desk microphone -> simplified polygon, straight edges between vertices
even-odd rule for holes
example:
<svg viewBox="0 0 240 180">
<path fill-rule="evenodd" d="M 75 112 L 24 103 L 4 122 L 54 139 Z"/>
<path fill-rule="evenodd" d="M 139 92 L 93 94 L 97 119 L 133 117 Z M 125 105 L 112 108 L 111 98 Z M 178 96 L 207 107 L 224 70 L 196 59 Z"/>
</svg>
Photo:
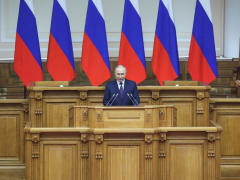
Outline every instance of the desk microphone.
<svg viewBox="0 0 240 180">
<path fill-rule="evenodd" d="M 133 104 L 134 106 L 135 104 L 133 100 L 129 94 L 128 92 L 127 95 Z"/>
<path fill-rule="evenodd" d="M 116 95 L 115 92 L 110 99 L 106 104 L 106 106 L 109 106 L 110 103 Z"/>
<path fill-rule="evenodd" d="M 134 103 L 137 107 L 139 104 L 139 103 L 134 97 L 131 92 L 130 95 L 135 103 Z"/>
<path fill-rule="evenodd" d="M 117 92 L 115 96 L 112 101 L 112 103 L 108 106 L 112 106 L 112 105 L 118 96 L 118 94 Z"/>
</svg>

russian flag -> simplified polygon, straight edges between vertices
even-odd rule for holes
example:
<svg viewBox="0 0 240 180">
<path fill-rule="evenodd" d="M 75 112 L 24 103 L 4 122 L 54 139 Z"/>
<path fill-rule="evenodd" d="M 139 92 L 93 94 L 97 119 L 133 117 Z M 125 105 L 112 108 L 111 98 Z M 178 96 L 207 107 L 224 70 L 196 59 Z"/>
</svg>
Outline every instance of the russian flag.
<svg viewBox="0 0 240 180">
<path fill-rule="evenodd" d="M 172 5 L 172 0 L 160 0 L 159 5 L 158 15 L 155 35 L 153 52 L 152 63 L 152 69 L 160 84 L 163 85 L 164 80 L 172 80 L 176 79 L 179 75 L 180 74 L 179 69 L 179 61 L 177 44 L 176 31 L 174 23 Z"/>
<path fill-rule="evenodd" d="M 101 0 L 89 0 L 86 18 L 85 27 L 82 50 L 82 54 L 81 65 L 92 85 L 97 86 L 101 84 L 107 80 L 111 77 L 111 73 L 109 60 L 107 40 L 106 34 L 105 23 L 103 12 L 102 4 Z"/>
<path fill-rule="evenodd" d="M 203 83 L 208 84 L 215 80 L 218 76 L 217 67 L 215 47 L 214 38 L 213 25 L 211 19 L 211 10 L 210 1 L 208 0 L 197 0 L 196 5 L 194 21 L 191 42 L 190 49 L 189 51 L 188 70 L 192 78 L 192 80 L 203 82 Z"/>
<path fill-rule="evenodd" d="M 145 56 L 143 40 L 142 30 L 141 19 L 139 13 L 139 5 L 138 0 L 125 0 L 122 29 L 120 45 L 119 58 L 118 64 L 121 65 L 125 66 L 127 70 L 127 73 L 126 78 L 134 81 L 138 84 L 146 78 L 146 67 Z"/>
<path fill-rule="evenodd" d="M 75 76 L 75 69 L 73 51 L 71 35 L 70 27 L 66 9 L 66 1 L 64 0 L 54 0 L 53 7 L 52 15 L 51 26 L 49 41 L 48 51 L 47 68 L 54 81 L 71 81 Z"/>
<path fill-rule="evenodd" d="M 40 51 L 38 35 L 36 21 L 33 10 L 33 4 L 32 0 L 20 0 L 19 12 L 17 26 L 16 38 L 15 45 L 14 68 L 15 71 L 18 75 L 26 88 L 31 82 L 38 81 L 42 81 L 43 79 L 42 65 Z"/>
</svg>

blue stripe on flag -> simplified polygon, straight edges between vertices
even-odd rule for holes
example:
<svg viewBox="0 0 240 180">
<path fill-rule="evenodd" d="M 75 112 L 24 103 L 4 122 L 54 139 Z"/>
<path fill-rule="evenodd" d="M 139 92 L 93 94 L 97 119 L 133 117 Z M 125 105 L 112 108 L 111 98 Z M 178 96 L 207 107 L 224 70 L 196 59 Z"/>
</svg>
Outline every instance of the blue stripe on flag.
<svg viewBox="0 0 240 180">
<path fill-rule="evenodd" d="M 213 25 L 205 11 L 200 2 L 197 0 L 194 20 L 193 31 L 193 35 L 197 42 L 199 46 L 207 60 L 212 70 L 216 77 L 218 76 L 217 69 L 216 57 L 215 46 L 214 38 Z"/>
<path fill-rule="evenodd" d="M 38 34 L 37 30 L 36 19 L 34 15 L 24 0 L 20 0 L 19 13 L 17 27 L 17 32 L 25 43 L 28 48 L 42 69 L 41 57 L 39 43 Z"/>
<path fill-rule="evenodd" d="M 106 35 L 105 22 L 103 18 L 96 7 L 92 0 L 89 0 L 88 7 L 88 9 L 86 17 L 85 31 L 95 46 L 98 50 L 102 57 L 109 70 L 110 70 L 110 65 L 109 61 L 108 48 Z"/>
<path fill-rule="evenodd" d="M 125 35 L 130 43 L 132 47 L 141 61 L 144 67 L 146 69 L 145 56 L 144 48 L 142 31 L 141 19 L 139 15 L 131 3 L 130 0 L 126 0 L 125 3 L 123 19 L 122 31 Z"/>
<path fill-rule="evenodd" d="M 176 36 L 176 31 L 175 26 L 171 18 L 167 9 L 163 3 L 162 0 L 160 0 L 159 4 L 159 8 L 157 21 L 156 30 L 156 34 L 159 39 L 166 50 L 169 56 L 173 67 L 177 75 L 180 75 L 179 68 L 179 61 Z"/>
<path fill-rule="evenodd" d="M 68 18 L 66 14 L 60 5 L 57 0 L 54 0 L 53 10 L 52 14 L 51 29 L 51 33 L 68 59 L 71 64 L 73 69 L 75 69 L 73 54 L 73 50 L 72 43 L 70 27 Z"/>
</svg>

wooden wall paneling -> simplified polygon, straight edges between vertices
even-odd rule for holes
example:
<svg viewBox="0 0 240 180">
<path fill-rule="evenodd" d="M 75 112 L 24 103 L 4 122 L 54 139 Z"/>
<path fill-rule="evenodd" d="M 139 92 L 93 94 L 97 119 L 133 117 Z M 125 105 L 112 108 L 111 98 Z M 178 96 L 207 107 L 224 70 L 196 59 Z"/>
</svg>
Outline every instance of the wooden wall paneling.
<svg viewBox="0 0 240 180">
<path fill-rule="evenodd" d="M 88 130 L 79 128 L 78 129 L 54 128 L 36 128 L 33 130 L 30 128 L 25 128 L 26 136 L 25 135 L 26 145 L 26 164 L 27 168 L 26 173 L 26 180 L 53 180 L 58 179 L 63 180 L 67 179 L 76 180 L 84 180 L 89 179 L 89 149 Z"/>
<path fill-rule="evenodd" d="M 97 89 L 92 89 L 92 87 L 90 91 L 87 91 L 87 99 L 86 99 L 88 103 L 88 105 L 92 105 L 96 106 L 103 105 L 103 99 L 104 91 L 104 87 L 100 87 Z"/>
<path fill-rule="evenodd" d="M 218 60 L 218 70 L 219 76 L 215 82 L 211 83 L 212 89 L 210 93 L 212 97 L 237 97 L 237 89 L 231 85 L 231 82 L 234 78 L 234 70 L 240 65 L 238 59 L 228 59 L 226 60 Z M 2 95 L 0 89 L 0 98 L 9 98 L 7 99 L 16 98 L 23 98 L 24 89 L 22 83 L 19 78 L 16 74 L 13 69 L 13 63 L 11 62 L 6 63 L 7 59 L 5 62 L 0 63 L 0 87 L 3 91 Z M 69 84 L 72 86 L 90 86 L 90 82 L 82 69 L 79 64 L 80 64 L 80 58 L 75 58 L 75 66 L 80 68 L 76 68 L 76 78 Z M 160 86 L 156 78 L 153 74 L 151 70 L 151 58 L 148 58 L 147 65 L 147 79 L 140 84 L 140 86 Z M 177 80 L 187 81 L 192 80 L 187 70 L 187 62 L 188 64 L 187 58 L 180 58 L 180 76 Z M 44 81 L 48 81 L 52 79 L 46 69 L 46 65 L 43 61 Z M 112 71 L 117 64 L 116 58 L 111 58 L 110 64 Z M 113 70 L 112 73 L 111 81 L 114 77 Z M 145 102 L 145 98 L 143 98 L 143 103 Z M 105 85 L 106 83 L 102 84 Z"/>
<path fill-rule="evenodd" d="M 168 173 L 169 180 L 193 180 L 191 179 L 198 180 L 202 180 L 207 179 L 207 173 L 205 164 L 206 162 L 206 152 L 204 152 L 206 148 L 206 142 L 205 144 L 203 140 L 170 140 L 167 144 L 169 150 L 168 151 L 168 166 L 167 164 L 168 169 L 167 173 Z"/>
<path fill-rule="evenodd" d="M 154 105 L 158 105 L 159 103 L 159 90 L 156 90 L 150 91 L 146 89 L 141 89 L 141 88 L 139 85 L 138 88 L 140 99 L 140 103 L 144 105 L 150 105 L 150 104 Z"/>
<path fill-rule="evenodd" d="M 80 169 L 78 164 L 79 158 L 79 142 L 70 140 L 68 141 L 59 141 L 55 140 L 55 141 L 46 141 L 41 142 L 40 149 L 40 180 L 51 180 L 55 179 L 62 180 L 70 179 L 73 180 L 77 180 L 79 175 L 79 171 Z"/>
<path fill-rule="evenodd" d="M 114 136 L 113 134 L 108 134 L 104 142 L 104 171 L 104 180 L 124 180 L 122 179 L 131 180 L 145 180 L 152 179 L 153 166 L 152 163 L 153 156 L 152 155 L 152 149 L 146 148 L 144 141 L 144 137 L 143 134 L 128 135 L 126 134 Z M 134 140 L 130 139 L 134 138 Z"/>
<path fill-rule="evenodd" d="M 204 89 L 205 88 L 201 89 L 198 88 L 194 89 L 190 88 L 191 86 L 187 87 L 187 85 L 184 89 L 184 87 L 175 87 L 175 89 L 171 89 L 171 91 L 163 89 L 160 93 L 160 104 L 173 104 L 177 109 L 177 126 L 208 126 L 209 110 L 209 105 L 208 107 L 209 99 L 209 95 L 208 88 Z M 200 87 L 202 86 L 198 86 L 196 87 Z"/>
<path fill-rule="evenodd" d="M 25 177 L 24 171 L 25 171 L 24 147 L 24 134 L 23 130 L 25 125 L 27 122 L 27 113 L 28 113 L 27 109 L 28 101 L 26 100 L 9 99 L 3 100 L 0 99 L 0 179 L 10 180 L 14 178 L 18 180 L 23 180 Z"/>
<path fill-rule="evenodd" d="M 70 107 L 71 107 L 78 104 L 80 102 L 76 99 L 44 99 L 43 102 L 43 110 L 44 114 L 43 118 L 42 127 L 70 127 L 69 120 L 69 111 Z"/>
<path fill-rule="evenodd" d="M 170 97 L 164 97 L 162 98 L 161 99 L 161 104 L 168 105 L 173 105 L 177 110 L 177 125 L 178 127 L 185 126 L 196 126 L 196 114 L 193 112 L 196 112 L 196 100 L 193 98 L 188 98 Z"/>
<path fill-rule="evenodd" d="M 186 180 L 190 180 L 194 179 L 199 180 L 215 180 L 220 178 L 220 138 L 221 128 L 213 129 L 206 127 L 183 127 L 171 128 L 164 127 L 166 128 L 159 128 L 159 166 L 160 164 L 159 177 L 160 179 L 169 180 L 181 179 Z"/>
<path fill-rule="evenodd" d="M 221 149 L 221 179 L 228 180 L 236 179 L 240 179 L 240 148 L 239 144 L 240 134 L 239 130 L 240 126 L 240 99 L 236 98 L 227 98 L 229 99 L 221 98 L 212 98 L 211 101 L 211 116 L 215 122 L 217 122 L 223 129 L 222 133 L 220 149 Z"/>
</svg>

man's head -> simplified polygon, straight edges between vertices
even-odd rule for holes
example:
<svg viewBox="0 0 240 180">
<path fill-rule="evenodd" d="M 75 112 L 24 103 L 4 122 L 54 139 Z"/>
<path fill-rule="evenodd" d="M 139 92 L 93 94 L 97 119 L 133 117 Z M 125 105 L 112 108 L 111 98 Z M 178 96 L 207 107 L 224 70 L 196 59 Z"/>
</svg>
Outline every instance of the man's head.
<svg viewBox="0 0 240 180">
<path fill-rule="evenodd" d="M 115 79 L 119 82 L 121 82 L 125 79 L 126 75 L 126 68 L 122 65 L 118 65 L 115 69 Z"/>
</svg>

